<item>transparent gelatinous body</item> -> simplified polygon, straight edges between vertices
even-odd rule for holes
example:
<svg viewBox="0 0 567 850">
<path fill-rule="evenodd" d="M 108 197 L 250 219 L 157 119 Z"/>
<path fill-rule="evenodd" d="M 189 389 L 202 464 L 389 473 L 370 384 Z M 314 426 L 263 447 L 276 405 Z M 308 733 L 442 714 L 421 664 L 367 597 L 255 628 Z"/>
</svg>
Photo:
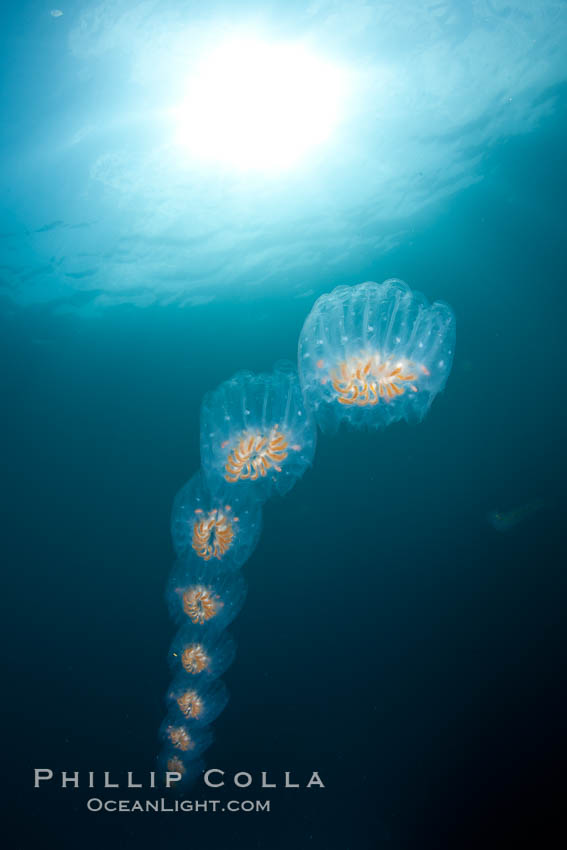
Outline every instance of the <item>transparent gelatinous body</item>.
<svg viewBox="0 0 567 850">
<path fill-rule="evenodd" d="M 186 770 L 185 765 L 181 758 L 178 756 L 169 755 L 166 766 L 169 772 L 177 772 L 184 776 Z"/>
<path fill-rule="evenodd" d="M 180 710 L 186 718 L 196 719 L 200 718 L 203 712 L 203 701 L 199 694 L 194 689 L 187 689 L 182 692 L 176 697 L 176 701 Z"/>
<path fill-rule="evenodd" d="M 235 645 L 233 639 L 225 632 L 208 632 L 203 635 L 203 629 L 187 622 L 174 638 L 169 654 L 170 663 L 176 674 L 176 679 L 180 676 L 185 676 L 185 687 L 193 687 L 202 680 L 214 679 L 223 674 L 233 661 L 235 653 Z"/>
<path fill-rule="evenodd" d="M 158 759 L 157 772 L 159 783 L 169 788 L 180 790 L 194 782 L 202 773 L 205 766 L 201 759 L 195 756 L 195 750 L 182 751 L 174 747 L 167 736 L 161 732 L 164 739 L 164 747 Z M 203 751 L 203 745 L 199 750 Z"/>
<path fill-rule="evenodd" d="M 186 721 L 177 706 L 172 706 L 161 727 L 160 734 L 170 758 L 178 757 L 184 765 L 199 756 L 212 742 L 212 733 L 209 728 Z"/>
<path fill-rule="evenodd" d="M 357 286 L 341 286 L 317 300 L 305 322 L 300 335 L 298 357 L 300 381 L 307 404 L 323 431 L 333 432 L 344 422 L 354 427 L 380 428 L 398 420 L 420 421 L 426 414 L 435 396 L 443 389 L 451 369 L 455 343 L 455 319 L 451 308 L 443 302 L 429 303 L 424 296 L 413 291 L 402 281 L 393 279 L 380 284 L 368 282 Z"/>
<path fill-rule="evenodd" d="M 228 693 L 226 688 L 220 680 L 210 680 L 203 679 L 198 682 L 188 682 L 186 675 L 180 674 L 174 681 L 167 698 L 171 705 L 179 711 L 178 720 L 184 719 L 190 721 L 189 728 L 201 725 L 207 725 L 213 722 L 225 707 L 228 701 Z"/>
<path fill-rule="evenodd" d="M 201 410 L 201 459 L 207 482 L 213 491 L 222 483 L 231 486 L 234 492 L 252 494 L 255 499 L 265 500 L 274 489 L 282 495 L 288 491 L 311 463 L 314 455 L 316 436 L 314 423 L 306 411 L 296 370 L 291 364 L 282 361 L 275 366 L 273 373 L 256 375 L 249 372 L 240 372 L 205 396 Z"/>
<path fill-rule="evenodd" d="M 237 493 L 225 482 L 216 487 L 212 494 L 200 472 L 195 475 L 180 489 L 175 498 L 172 511 L 171 524 L 172 541 L 177 555 L 195 557 L 203 561 L 216 561 L 226 568 L 238 568 L 249 558 L 257 544 L 261 528 L 261 509 L 257 501 L 244 492 Z"/>
<path fill-rule="evenodd" d="M 167 728 L 167 736 L 172 746 L 184 752 L 194 749 L 195 743 L 186 729 L 182 726 L 169 725 Z"/>
<path fill-rule="evenodd" d="M 205 631 L 213 629 L 218 633 L 231 622 L 241 609 L 246 594 L 246 585 L 239 572 L 219 569 L 216 561 L 201 561 L 196 558 L 189 557 L 178 561 L 174 567 L 167 589 L 167 593 L 171 614 L 182 625 L 193 626 L 200 635 Z"/>
</svg>

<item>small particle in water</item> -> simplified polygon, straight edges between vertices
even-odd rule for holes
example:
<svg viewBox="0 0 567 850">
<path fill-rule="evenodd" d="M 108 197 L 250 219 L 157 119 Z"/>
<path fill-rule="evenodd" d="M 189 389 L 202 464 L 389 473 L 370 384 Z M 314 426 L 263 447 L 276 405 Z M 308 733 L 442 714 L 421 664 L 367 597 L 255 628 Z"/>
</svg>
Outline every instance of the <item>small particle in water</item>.
<svg viewBox="0 0 567 850">
<path fill-rule="evenodd" d="M 63 11 L 59 9 L 51 9 L 50 14 L 53 18 L 57 18 L 62 16 L 63 15 Z"/>
<path fill-rule="evenodd" d="M 543 499 L 537 499 L 533 501 L 508 511 L 491 511 L 488 515 L 488 519 L 493 528 L 500 532 L 507 532 L 545 507 Z"/>
</svg>

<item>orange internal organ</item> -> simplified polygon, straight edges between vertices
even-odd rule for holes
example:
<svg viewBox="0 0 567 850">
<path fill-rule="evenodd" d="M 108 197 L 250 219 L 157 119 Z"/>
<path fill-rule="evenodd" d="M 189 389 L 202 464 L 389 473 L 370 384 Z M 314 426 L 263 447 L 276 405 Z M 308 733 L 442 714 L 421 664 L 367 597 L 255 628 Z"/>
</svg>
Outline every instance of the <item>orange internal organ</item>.
<svg viewBox="0 0 567 850">
<path fill-rule="evenodd" d="M 338 364 L 337 368 L 331 371 L 331 383 L 337 395 L 337 401 L 342 404 L 363 406 L 379 404 L 380 399 L 388 402 L 405 393 L 404 383 L 414 392 L 418 392 L 414 382 L 417 381 L 416 368 L 411 361 L 390 356 L 384 358 L 375 353 L 352 357 Z"/>
<path fill-rule="evenodd" d="M 173 746 L 184 752 L 193 748 L 194 744 L 185 728 L 181 726 L 180 727 L 168 726 L 167 733 L 169 738 Z"/>
<path fill-rule="evenodd" d="M 222 604 L 218 596 L 214 595 L 211 590 L 201 585 L 196 585 L 185 590 L 183 594 L 183 607 L 185 612 L 195 624 L 202 624 L 216 616 Z"/>
<path fill-rule="evenodd" d="M 233 525 L 224 513 L 219 510 L 212 510 L 206 518 L 197 518 L 193 526 L 192 547 L 198 556 L 207 561 L 214 557 L 220 560 L 230 548 L 234 537 Z"/>
<path fill-rule="evenodd" d="M 207 668 L 210 660 L 203 647 L 199 644 L 192 644 L 184 649 L 182 656 L 182 666 L 187 673 L 194 674 L 198 674 Z"/>
<path fill-rule="evenodd" d="M 202 714 L 204 707 L 203 701 L 199 696 L 195 690 L 187 690 L 179 696 L 176 700 L 180 710 L 186 717 L 196 719 Z"/>
<path fill-rule="evenodd" d="M 288 455 L 288 441 L 276 423 L 267 436 L 260 433 L 253 434 L 246 432 L 238 441 L 236 445 L 228 454 L 225 467 L 225 479 L 230 482 L 247 479 L 254 480 L 266 476 L 269 469 L 273 467 L 277 471 L 281 471 L 281 464 Z"/>
<path fill-rule="evenodd" d="M 185 767 L 181 759 L 176 756 L 172 756 L 167 762 L 167 772 L 174 772 L 178 773 L 182 775 L 185 773 Z"/>
</svg>

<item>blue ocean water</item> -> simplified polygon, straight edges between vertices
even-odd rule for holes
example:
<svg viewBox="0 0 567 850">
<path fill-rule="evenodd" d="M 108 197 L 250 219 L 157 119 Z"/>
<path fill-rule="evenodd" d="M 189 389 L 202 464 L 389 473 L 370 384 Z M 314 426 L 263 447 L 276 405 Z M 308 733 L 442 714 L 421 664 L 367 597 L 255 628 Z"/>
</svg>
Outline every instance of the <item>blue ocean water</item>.
<svg viewBox="0 0 567 850">
<path fill-rule="evenodd" d="M 564 360 L 566 171 L 565 6 L 561 3 L 245 3 L 72 2 L 54 17 L 42 3 L 26 2 L 12 12 L 3 34 L 2 261 L 0 315 L 5 590 L 4 639 L 6 662 L 4 771 L 15 846 L 164 847 L 180 841 L 197 848 L 333 848 L 497 846 L 541 828 L 557 786 L 553 778 L 562 720 L 564 442 L 565 408 L 560 379 Z M 394 277 L 454 307 L 458 346 L 448 385 L 421 425 L 319 437 L 314 464 L 289 495 L 266 505 L 261 542 L 244 569 L 249 598 L 231 629 L 239 649 L 226 676 L 231 702 L 217 721 L 207 763 L 231 774 L 246 770 L 256 777 L 245 798 L 271 798 L 271 813 L 95 814 L 86 810 L 90 789 L 33 788 L 33 768 L 146 776 L 154 768 L 169 673 L 165 659 L 174 630 L 162 597 L 173 558 L 168 519 L 175 491 L 199 468 L 199 405 L 203 394 L 239 369 L 268 371 L 278 358 L 295 358 L 299 331 L 316 297 L 334 286 Z M 175 70 L 216 36 L 245 28 L 283 42 L 301 39 L 348 71 L 349 86 L 334 137 L 281 173 L 182 162 L 167 143 L 169 94 L 180 82 L 163 58 L 170 55 Z M 262 770 L 279 783 L 287 770 L 302 782 L 319 770 L 326 789 L 260 791 Z M 202 788 L 186 793 L 193 799 L 243 799 L 243 791 L 209 792 Z M 512 518 L 495 526 L 495 512 Z"/>
</svg>

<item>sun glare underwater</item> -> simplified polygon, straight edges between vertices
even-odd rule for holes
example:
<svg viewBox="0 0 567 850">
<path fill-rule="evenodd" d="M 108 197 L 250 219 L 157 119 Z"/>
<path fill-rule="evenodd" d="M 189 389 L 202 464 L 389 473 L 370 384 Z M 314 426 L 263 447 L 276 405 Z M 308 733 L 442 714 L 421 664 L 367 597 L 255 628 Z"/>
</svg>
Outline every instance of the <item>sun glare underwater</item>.
<svg viewBox="0 0 567 850">
<path fill-rule="evenodd" d="M 239 169 L 255 169 L 268 172 L 278 172 L 292 166 L 310 151 L 329 139 L 340 118 L 340 109 L 345 87 L 344 75 L 329 62 L 324 61 L 299 45 L 264 42 L 260 39 L 243 38 L 229 41 L 206 55 L 187 84 L 187 94 L 175 113 L 178 124 L 176 140 L 192 158 Z"/>
<path fill-rule="evenodd" d="M 8 96 L 1 175 L 10 192 L 10 210 L 4 223 L 4 285 L 18 304 L 52 304 L 57 311 L 91 315 L 115 305 L 204 304 L 234 293 L 288 292 L 295 298 L 312 293 L 314 257 L 319 281 L 347 282 L 354 253 L 362 268 L 404 243 L 415 221 L 482 178 L 482 152 L 503 140 L 537 127 L 554 109 L 553 87 L 564 81 L 565 12 L 555 2 L 498 4 L 449 2 L 269 4 L 240 10 L 213 2 L 198 14 L 186 2 L 118 0 L 46 11 L 29 31 L 34 63 L 4 35 L 7 92 L 26 90 L 31 108 Z"/>
</svg>

